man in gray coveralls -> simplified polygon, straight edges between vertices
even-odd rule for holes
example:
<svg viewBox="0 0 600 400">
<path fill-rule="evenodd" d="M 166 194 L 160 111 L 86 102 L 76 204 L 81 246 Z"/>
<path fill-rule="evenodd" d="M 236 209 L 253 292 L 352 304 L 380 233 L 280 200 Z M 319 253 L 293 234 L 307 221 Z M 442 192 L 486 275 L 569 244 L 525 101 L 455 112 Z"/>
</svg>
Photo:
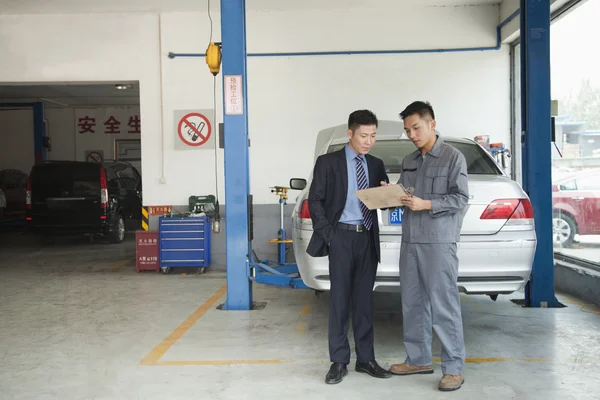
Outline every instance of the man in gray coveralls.
<svg viewBox="0 0 600 400">
<path fill-rule="evenodd" d="M 469 197 L 466 160 L 461 152 L 445 143 L 435 130 L 436 123 L 433 109 L 429 103 L 415 101 L 400 113 L 408 137 L 418 149 L 404 158 L 399 182 L 406 188 L 414 187 L 414 194 L 400 198 L 405 208 L 403 216 L 403 229 L 400 259 L 400 274 L 404 340 L 407 355 L 405 363 L 392 365 L 389 371 L 396 375 L 433 374 L 431 344 L 433 326 L 442 344 L 442 368 L 443 376 L 439 384 L 439 391 L 459 390 L 464 381 L 463 368 L 465 353 L 461 308 L 457 283 L 458 269 L 457 244 Z"/>
</svg>

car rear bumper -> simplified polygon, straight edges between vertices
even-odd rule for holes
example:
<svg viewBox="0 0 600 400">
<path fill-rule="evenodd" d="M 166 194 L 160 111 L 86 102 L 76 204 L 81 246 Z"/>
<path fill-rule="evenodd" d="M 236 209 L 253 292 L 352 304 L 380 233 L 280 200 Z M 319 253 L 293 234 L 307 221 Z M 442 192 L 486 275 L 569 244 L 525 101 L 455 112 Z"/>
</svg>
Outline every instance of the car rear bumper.
<svg viewBox="0 0 600 400">
<path fill-rule="evenodd" d="M 519 240 L 461 242 L 458 249 L 459 265 L 459 273 L 458 286 L 461 292 L 469 294 L 509 294 L 523 288 L 530 276 L 536 245 L 536 239 L 517 239 Z M 294 242 L 294 251 L 300 274 L 305 284 L 313 289 L 325 291 L 330 289 L 328 257 L 315 258 L 308 255 L 305 251 L 311 236 L 306 237 L 306 230 L 301 237 L 296 236 Z M 386 241 L 382 237 L 381 248 L 381 262 L 378 267 L 374 290 L 398 290 L 400 286 L 399 277 L 399 259 L 401 243 L 396 241 Z"/>
</svg>

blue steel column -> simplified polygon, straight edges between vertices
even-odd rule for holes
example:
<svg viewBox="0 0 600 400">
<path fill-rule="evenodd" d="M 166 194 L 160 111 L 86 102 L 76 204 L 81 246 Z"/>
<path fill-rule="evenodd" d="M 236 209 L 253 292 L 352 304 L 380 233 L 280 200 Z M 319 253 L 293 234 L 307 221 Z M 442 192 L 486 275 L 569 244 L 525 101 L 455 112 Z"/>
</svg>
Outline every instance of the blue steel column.
<svg viewBox="0 0 600 400">
<path fill-rule="evenodd" d="M 46 149 L 44 146 L 44 139 L 46 135 L 45 115 L 44 104 L 41 102 L 33 103 L 34 135 L 34 157 L 36 163 L 46 160 Z"/>
<path fill-rule="evenodd" d="M 521 95 L 523 142 L 523 185 L 531 200 L 535 216 L 535 228 L 538 242 L 530 281 L 526 286 L 525 305 L 529 307 L 555 307 L 559 305 L 555 295 L 552 229 L 551 150 L 551 106 L 550 83 L 550 0 L 520 0 L 521 15 Z"/>
<path fill-rule="evenodd" d="M 249 158 L 248 141 L 247 88 L 245 0 L 220 0 L 221 15 L 223 88 L 227 84 L 225 80 L 228 75 L 241 75 L 242 83 L 243 113 L 239 115 L 228 115 L 224 112 L 225 202 L 227 290 L 227 298 L 224 308 L 228 310 L 249 310 L 252 305 L 252 284 L 248 277 L 250 247 L 248 233 Z"/>
</svg>

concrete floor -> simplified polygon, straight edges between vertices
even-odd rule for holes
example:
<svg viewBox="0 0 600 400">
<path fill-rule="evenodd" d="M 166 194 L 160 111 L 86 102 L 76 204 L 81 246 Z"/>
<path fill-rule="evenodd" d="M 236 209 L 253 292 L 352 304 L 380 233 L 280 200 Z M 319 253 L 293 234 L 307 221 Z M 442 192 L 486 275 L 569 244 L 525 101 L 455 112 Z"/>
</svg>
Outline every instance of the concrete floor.
<svg viewBox="0 0 600 400">
<path fill-rule="evenodd" d="M 19 235 L 0 235 L 0 399 L 331 399 L 397 398 L 410 399 L 600 399 L 600 310 L 564 296 L 558 296 L 568 307 L 560 309 L 523 309 L 504 296 L 493 302 L 484 296 L 462 298 L 468 360 L 463 389 L 453 393 L 438 392 L 440 345 L 434 339 L 435 374 L 378 380 L 352 370 L 340 385 L 327 386 L 323 381 L 329 366 L 327 350 L 327 295 L 316 297 L 312 292 L 254 285 L 255 301 L 267 303 L 263 310 L 223 312 L 215 308 L 225 300 L 225 276 L 223 266 L 216 266 L 203 275 L 173 273 L 169 276 L 151 272 L 136 273 L 134 267 L 134 241 L 115 245 L 67 239 L 40 248 L 35 242 Z M 404 360 L 399 295 L 376 293 L 376 356 L 383 367 Z"/>
</svg>

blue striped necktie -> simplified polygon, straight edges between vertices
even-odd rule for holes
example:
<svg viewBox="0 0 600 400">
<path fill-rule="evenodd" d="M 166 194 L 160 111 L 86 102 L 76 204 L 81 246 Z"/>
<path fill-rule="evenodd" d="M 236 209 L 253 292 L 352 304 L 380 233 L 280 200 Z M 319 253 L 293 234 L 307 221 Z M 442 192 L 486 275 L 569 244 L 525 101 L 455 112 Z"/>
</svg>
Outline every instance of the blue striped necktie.
<svg viewBox="0 0 600 400">
<path fill-rule="evenodd" d="M 358 190 L 362 190 L 368 188 L 367 180 L 365 171 L 363 167 L 362 162 L 360 155 L 355 157 L 356 163 L 356 170 L 357 176 Z M 366 229 L 371 229 L 372 223 L 372 219 L 371 212 L 362 201 L 358 200 L 363 217 L 363 223 Z"/>
</svg>

